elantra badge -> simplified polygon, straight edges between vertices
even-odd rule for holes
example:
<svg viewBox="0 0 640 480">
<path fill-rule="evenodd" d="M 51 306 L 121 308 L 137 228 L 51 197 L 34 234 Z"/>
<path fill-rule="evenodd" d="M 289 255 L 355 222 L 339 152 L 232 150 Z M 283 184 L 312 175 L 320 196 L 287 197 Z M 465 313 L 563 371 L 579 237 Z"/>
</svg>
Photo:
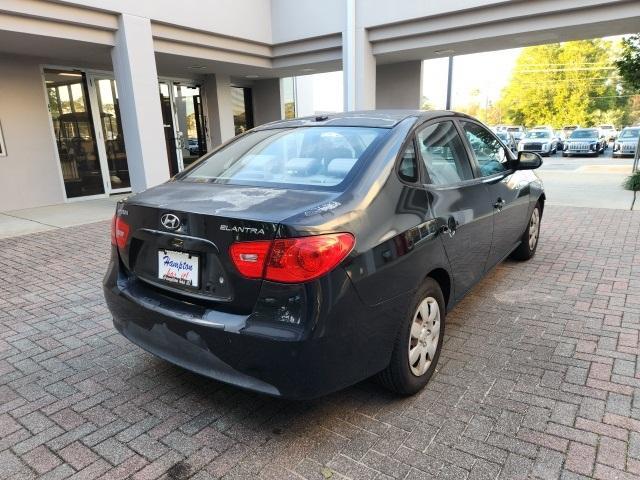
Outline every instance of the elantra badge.
<svg viewBox="0 0 640 480">
<path fill-rule="evenodd" d="M 167 213 L 161 216 L 161 222 L 164 227 L 169 230 L 175 230 L 179 228 L 181 224 L 180 220 L 175 214 Z"/>
<path fill-rule="evenodd" d="M 259 235 L 264 235 L 265 233 L 264 229 L 260 228 L 247 227 L 239 226 L 230 226 L 223 224 L 220 226 L 220 230 L 225 231 L 236 233 L 249 233 Z"/>
</svg>

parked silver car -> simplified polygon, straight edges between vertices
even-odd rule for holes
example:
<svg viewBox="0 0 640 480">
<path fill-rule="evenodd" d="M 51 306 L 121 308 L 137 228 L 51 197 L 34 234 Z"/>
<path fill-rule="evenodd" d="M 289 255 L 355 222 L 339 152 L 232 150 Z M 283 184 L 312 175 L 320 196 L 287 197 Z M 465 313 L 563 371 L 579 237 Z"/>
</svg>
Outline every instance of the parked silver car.
<svg viewBox="0 0 640 480">
<path fill-rule="evenodd" d="M 636 150 L 638 143 L 638 139 L 640 135 L 640 127 L 625 127 L 620 133 L 614 145 L 612 155 L 614 157 L 631 156 L 635 155 Z"/>
<path fill-rule="evenodd" d="M 544 128 L 546 129 L 531 130 L 521 139 L 518 145 L 518 151 L 528 151 L 540 153 L 542 155 L 549 156 L 556 153 L 557 149 L 557 139 L 554 135 L 554 131 Z"/>
<path fill-rule="evenodd" d="M 496 131 L 496 136 L 513 152 L 517 152 L 517 142 L 514 137 L 509 131 L 506 130 Z"/>
<path fill-rule="evenodd" d="M 601 137 L 599 129 L 595 128 L 579 128 L 574 130 L 564 144 L 563 157 L 566 157 L 572 155 L 586 155 L 597 156 L 605 151 L 605 143 Z"/>
</svg>

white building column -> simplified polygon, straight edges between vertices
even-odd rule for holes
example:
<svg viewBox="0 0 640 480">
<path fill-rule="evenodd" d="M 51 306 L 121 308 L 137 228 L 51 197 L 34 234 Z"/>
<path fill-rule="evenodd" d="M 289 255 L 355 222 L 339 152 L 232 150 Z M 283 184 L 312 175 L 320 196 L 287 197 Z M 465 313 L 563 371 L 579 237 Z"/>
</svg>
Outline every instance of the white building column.
<svg viewBox="0 0 640 480">
<path fill-rule="evenodd" d="M 421 102 L 422 79 L 423 61 L 409 61 L 399 63 L 378 65 L 376 71 L 376 108 L 381 109 L 419 109 Z"/>
<path fill-rule="evenodd" d="M 376 109 L 376 60 L 373 54 L 366 29 L 358 24 L 356 5 L 358 0 L 346 0 L 346 23 L 343 35 L 343 64 L 344 86 L 344 111 Z"/>
<path fill-rule="evenodd" d="M 302 76 L 294 77 L 295 87 L 296 117 L 311 116 L 315 114 L 314 103 L 314 78 L 311 74 Z"/>
<path fill-rule="evenodd" d="M 112 59 L 119 97 L 119 103 L 125 141 L 131 184 L 133 192 L 139 192 L 169 179 L 169 170 L 164 133 L 161 108 L 158 90 L 158 82 L 150 20 L 132 15 L 122 14 L 119 18 L 115 45 L 112 51 Z"/>
<path fill-rule="evenodd" d="M 252 85 L 252 94 L 254 125 L 257 126 L 270 122 L 283 119 L 282 118 L 280 78 L 257 80 Z"/>
<path fill-rule="evenodd" d="M 235 136 L 235 132 L 231 94 L 231 84 L 229 75 L 216 74 L 214 75 L 207 75 L 204 84 L 204 94 L 206 106 L 205 112 L 207 116 L 207 141 L 209 150 L 225 142 Z"/>
</svg>

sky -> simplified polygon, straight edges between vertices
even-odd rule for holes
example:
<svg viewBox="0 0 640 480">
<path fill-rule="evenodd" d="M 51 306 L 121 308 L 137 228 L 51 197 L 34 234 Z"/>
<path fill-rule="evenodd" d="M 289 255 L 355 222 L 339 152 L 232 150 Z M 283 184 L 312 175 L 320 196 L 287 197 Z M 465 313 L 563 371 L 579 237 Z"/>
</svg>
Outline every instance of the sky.
<svg viewBox="0 0 640 480">
<path fill-rule="evenodd" d="M 516 60 L 522 49 L 512 49 L 458 56 L 454 57 L 453 72 L 452 106 L 468 104 L 472 99 L 474 90 L 478 90 L 480 94 L 476 99 L 482 104 L 486 102 L 496 102 L 500 97 L 501 91 L 506 85 L 510 79 Z M 446 101 L 448 58 L 438 58 L 424 61 L 423 74 L 422 94 L 427 97 L 434 108 L 444 108 Z"/>
<path fill-rule="evenodd" d="M 500 92 L 509 80 L 516 59 L 521 49 L 514 49 L 459 56 L 454 57 L 453 88 L 452 99 L 453 105 L 463 105 L 469 102 L 473 90 L 478 89 L 481 93 L 479 101 L 495 101 L 499 98 Z M 343 111 L 343 79 L 341 71 L 313 74 L 313 107 L 315 111 L 321 112 Z M 446 99 L 447 69 L 448 58 L 424 60 L 422 92 L 435 108 L 444 108 Z"/>
</svg>

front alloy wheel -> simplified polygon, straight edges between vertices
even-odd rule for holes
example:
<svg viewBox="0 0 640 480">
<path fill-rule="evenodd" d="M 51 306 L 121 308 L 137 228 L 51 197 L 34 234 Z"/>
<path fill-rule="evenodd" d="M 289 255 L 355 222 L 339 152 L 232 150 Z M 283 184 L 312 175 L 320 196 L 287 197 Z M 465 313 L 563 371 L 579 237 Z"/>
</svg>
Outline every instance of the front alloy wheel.
<svg viewBox="0 0 640 480">
<path fill-rule="evenodd" d="M 511 256 L 513 259 L 520 260 L 528 260 L 534 256 L 537 248 L 540 232 L 541 217 L 542 211 L 540 203 L 537 203 L 533 210 L 526 229 L 521 238 L 521 243 L 513 252 Z"/>
<path fill-rule="evenodd" d="M 528 230 L 529 237 L 528 241 L 530 250 L 535 250 L 538 240 L 540 224 L 540 214 L 539 209 L 536 205 L 530 219 Z"/>
</svg>

